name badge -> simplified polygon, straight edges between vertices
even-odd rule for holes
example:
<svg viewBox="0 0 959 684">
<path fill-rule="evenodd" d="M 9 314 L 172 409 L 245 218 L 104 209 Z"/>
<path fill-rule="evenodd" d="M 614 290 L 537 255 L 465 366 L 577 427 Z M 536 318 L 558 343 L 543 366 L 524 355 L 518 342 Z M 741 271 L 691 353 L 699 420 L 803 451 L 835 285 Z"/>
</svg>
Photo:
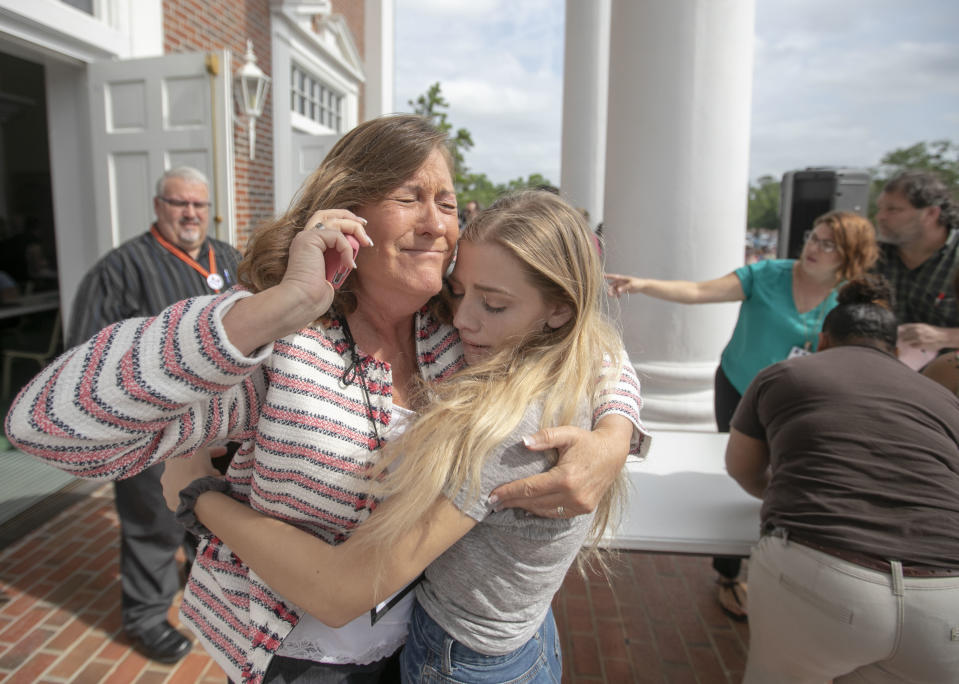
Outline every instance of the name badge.
<svg viewBox="0 0 959 684">
<path fill-rule="evenodd" d="M 793 346 L 788 354 L 787 359 L 790 359 L 804 356 L 809 355 L 813 352 L 797 346 Z"/>
<path fill-rule="evenodd" d="M 209 287 L 214 290 L 220 290 L 224 285 L 224 279 L 220 274 L 216 273 L 212 273 L 207 276 L 206 281 Z"/>
</svg>

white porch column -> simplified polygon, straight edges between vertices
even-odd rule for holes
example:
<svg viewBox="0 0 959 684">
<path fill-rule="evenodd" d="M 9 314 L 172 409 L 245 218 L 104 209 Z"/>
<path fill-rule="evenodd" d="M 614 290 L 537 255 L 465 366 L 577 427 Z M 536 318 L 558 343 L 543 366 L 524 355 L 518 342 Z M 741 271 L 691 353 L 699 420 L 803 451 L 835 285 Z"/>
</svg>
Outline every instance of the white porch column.
<svg viewBox="0 0 959 684">
<path fill-rule="evenodd" d="M 564 78 L 560 185 L 564 194 L 574 206 L 587 208 L 593 228 L 603 220 L 603 202 L 606 144 L 607 100 L 609 65 L 610 0 L 566 0 L 565 20 Z"/>
<path fill-rule="evenodd" d="M 679 2 L 613 0 L 611 15 L 605 217 L 609 270 L 656 278 L 700 280 L 720 277 L 743 264 L 748 178 L 748 162 L 755 0 L 686 0 Z M 713 377 L 721 352 L 732 331 L 739 304 L 685 306 L 634 295 L 622 301 L 622 317 L 627 347 L 643 384 L 644 420 L 653 428 L 715 430 L 712 406 Z"/>
<path fill-rule="evenodd" d="M 394 0 L 365 0 L 364 11 L 364 63 L 365 69 L 364 110 L 361 120 L 368 120 L 383 114 L 394 111 L 394 64 L 395 60 L 394 37 L 395 29 Z"/>
</svg>

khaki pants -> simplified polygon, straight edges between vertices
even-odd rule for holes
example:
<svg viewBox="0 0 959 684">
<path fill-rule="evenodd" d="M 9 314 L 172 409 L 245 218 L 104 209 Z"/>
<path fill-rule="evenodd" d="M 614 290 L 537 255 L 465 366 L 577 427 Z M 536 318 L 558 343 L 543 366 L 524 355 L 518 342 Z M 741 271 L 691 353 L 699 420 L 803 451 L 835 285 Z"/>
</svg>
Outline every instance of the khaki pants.
<svg viewBox="0 0 959 684">
<path fill-rule="evenodd" d="M 753 550 L 749 568 L 749 603 L 750 647 L 743 684 L 777 684 L 838 682 L 907 682 L 937 684 L 959 683 L 959 577 L 929 578 L 902 578 L 901 564 L 893 560 L 893 574 L 870 570 L 779 537 L 764 536 Z"/>
</svg>

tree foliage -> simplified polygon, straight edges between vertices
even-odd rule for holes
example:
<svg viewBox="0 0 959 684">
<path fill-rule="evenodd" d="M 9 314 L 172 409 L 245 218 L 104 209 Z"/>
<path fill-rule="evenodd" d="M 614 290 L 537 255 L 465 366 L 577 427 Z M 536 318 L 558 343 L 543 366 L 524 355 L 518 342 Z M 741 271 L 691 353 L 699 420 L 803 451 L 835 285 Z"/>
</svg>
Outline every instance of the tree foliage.
<svg viewBox="0 0 959 684">
<path fill-rule="evenodd" d="M 750 184 L 748 191 L 747 227 L 751 230 L 758 229 L 779 230 L 779 215 L 780 181 L 772 176 L 766 175 L 759 178 L 755 185 Z"/>
<path fill-rule="evenodd" d="M 878 168 L 873 170 L 874 176 L 884 182 L 900 171 L 907 169 L 917 169 L 931 171 L 937 174 L 944 183 L 955 190 L 959 187 L 959 144 L 946 140 L 928 142 L 920 142 L 906 148 L 896 149 L 884 155 Z"/>
<path fill-rule="evenodd" d="M 953 197 L 959 202 L 959 144 L 946 140 L 937 140 L 930 142 L 919 142 L 909 147 L 896 149 L 885 154 L 880 161 L 879 166 L 870 170 L 873 177 L 870 190 L 870 204 L 869 215 L 874 217 L 876 210 L 876 200 L 886 182 L 899 172 L 908 169 L 929 171 L 934 173 L 951 189 Z"/>
<path fill-rule="evenodd" d="M 465 162 L 465 153 L 474 147 L 472 134 L 466 128 L 457 128 L 454 134 L 452 124 L 448 118 L 449 103 L 443 96 L 440 83 L 436 82 L 429 87 L 426 92 L 408 103 L 413 109 L 413 113 L 428 117 L 436 127 L 450 135 L 452 156 L 454 163 L 454 184 L 461 207 L 469 201 L 476 201 L 483 207 L 489 206 L 499 196 L 510 191 L 531 187 L 537 187 L 551 184 L 545 177 L 538 173 L 532 173 L 526 179 L 518 178 L 503 184 L 495 184 L 483 173 L 472 173 Z"/>
<path fill-rule="evenodd" d="M 449 135 L 451 143 L 450 148 L 454 163 L 454 181 L 459 192 L 468 170 L 465 164 L 464 153 L 474 146 L 471 134 L 467 129 L 459 128 L 453 133 L 453 126 L 448 120 L 448 114 L 445 110 L 449 108 L 449 102 L 442 96 L 440 83 L 436 82 L 415 100 L 407 101 L 413 109 L 413 113 L 427 117 L 435 126 Z"/>
</svg>

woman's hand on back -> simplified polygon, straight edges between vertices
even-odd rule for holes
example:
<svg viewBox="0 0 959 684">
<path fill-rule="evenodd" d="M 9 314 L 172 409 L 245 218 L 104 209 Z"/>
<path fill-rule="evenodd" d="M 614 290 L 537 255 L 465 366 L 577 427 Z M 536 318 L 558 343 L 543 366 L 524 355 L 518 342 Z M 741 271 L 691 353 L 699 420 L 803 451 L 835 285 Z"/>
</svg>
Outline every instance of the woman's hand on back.
<svg viewBox="0 0 959 684">
<path fill-rule="evenodd" d="M 633 430 L 633 424 L 623 416 L 612 415 L 602 418 L 592 432 L 572 426 L 546 428 L 526 438 L 525 442 L 529 449 L 540 452 L 554 447 L 560 454 L 556 465 L 546 472 L 502 485 L 494 490 L 491 495 L 496 510 L 517 507 L 542 517 L 566 518 L 594 511 L 607 490 L 619 476 L 628 454 Z"/>
</svg>

